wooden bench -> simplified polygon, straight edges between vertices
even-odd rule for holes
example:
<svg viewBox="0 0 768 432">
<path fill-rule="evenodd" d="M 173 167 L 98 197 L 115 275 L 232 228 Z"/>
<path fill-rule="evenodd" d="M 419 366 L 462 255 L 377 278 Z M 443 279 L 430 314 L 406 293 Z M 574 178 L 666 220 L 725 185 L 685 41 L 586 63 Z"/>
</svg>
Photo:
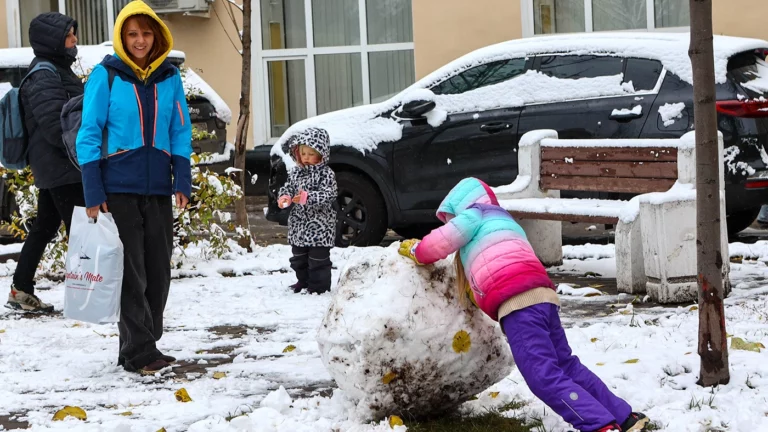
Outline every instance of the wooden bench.
<svg viewBox="0 0 768 432">
<path fill-rule="evenodd" d="M 495 188 L 501 206 L 510 212 L 524 228 L 537 255 L 544 264 L 549 266 L 562 264 L 562 221 L 616 225 L 615 237 L 617 270 L 617 284 L 619 291 L 636 294 L 645 292 L 649 272 L 655 275 L 660 272 L 666 275 L 666 268 L 657 255 L 647 270 L 644 255 L 660 248 L 679 247 L 684 242 L 688 254 L 692 244 L 695 258 L 695 241 L 682 241 L 677 244 L 653 244 L 643 239 L 650 231 L 667 229 L 659 226 L 663 217 L 649 216 L 648 232 L 644 233 L 639 219 L 641 202 L 655 197 L 658 202 L 681 202 L 684 209 L 685 229 L 695 231 L 695 212 L 691 218 L 690 211 L 695 211 L 695 201 L 691 205 L 691 197 L 695 197 L 695 156 L 692 145 L 692 134 L 680 139 L 634 140 L 559 140 L 555 131 L 543 130 L 526 133 L 520 140 L 518 156 L 519 175 L 511 185 Z M 631 200 L 560 198 L 560 191 L 610 192 L 636 194 Z M 662 206 L 657 203 L 649 207 L 651 211 Z"/>
</svg>

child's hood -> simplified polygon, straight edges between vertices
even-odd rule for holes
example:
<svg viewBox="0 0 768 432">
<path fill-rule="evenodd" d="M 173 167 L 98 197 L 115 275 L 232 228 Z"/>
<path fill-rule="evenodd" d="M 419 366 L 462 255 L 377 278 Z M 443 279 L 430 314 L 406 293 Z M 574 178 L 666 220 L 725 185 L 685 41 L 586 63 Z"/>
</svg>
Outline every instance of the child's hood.
<svg viewBox="0 0 768 432">
<path fill-rule="evenodd" d="M 299 145 L 305 145 L 317 151 L 321 156 L 324 163 L 329 163 L 330 145 L 330 141 L 329 136 L 326 130 L 321 128 L 310 128 L 298 133 L 291 138 L 289 143 L 290 153 L 294 160 L 301 166 L 299 154 Z"/>
<path fill-rule="evenodd" d="M 457 215 L 464 210 L 474 204 L 485 204 L 498 205 L 498 201 L 494 193 L 488 185 L 477 178 L 470 177 L 462 180 L 449 192 L 440 205 L 437 212 L 438 219 L 445 223 L 447 220 L 446 215 Z"/>
</svg>

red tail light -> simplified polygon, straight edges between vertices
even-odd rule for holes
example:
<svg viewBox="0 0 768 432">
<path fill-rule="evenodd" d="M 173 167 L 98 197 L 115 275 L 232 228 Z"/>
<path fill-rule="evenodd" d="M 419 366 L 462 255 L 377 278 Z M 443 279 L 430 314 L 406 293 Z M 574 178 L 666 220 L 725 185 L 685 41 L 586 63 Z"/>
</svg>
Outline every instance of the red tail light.
<svg viewBox="0 0 768 432">
<path fill-rule="evenodd" d="M 716 108 L 718 113 L 735 117 L 750 118 L 768 117 L 768 100 L 763 99 L 759 100 L 752 99 L 748 100 L 734 100 L 716 101 Z"/>
<path fill-rule="evenodd" d="M 747 189 L 761 189 L 768 188 L 768 180 L 748 179 L 745 185 L 746 190 Z"/>
</svg>

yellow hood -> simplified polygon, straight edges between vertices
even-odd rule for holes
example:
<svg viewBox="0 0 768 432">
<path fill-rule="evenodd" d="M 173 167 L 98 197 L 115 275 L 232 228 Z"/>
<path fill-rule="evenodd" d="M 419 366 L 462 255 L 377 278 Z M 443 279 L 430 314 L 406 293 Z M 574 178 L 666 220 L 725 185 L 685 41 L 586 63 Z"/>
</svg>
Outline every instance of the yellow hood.
<svg viewBox="0 0 768 432">
<path fill-rule="evenodd" d="M 119 58 L 132 69 L 141 80 L 147 80 L 154 70 L 157 70 L 160 65 L 168 56 L 173 46 L 173 39 L 170 31 L 165 24 L 146 3 L 140 0 L 134 0 L 128 4 L 122 9 L 117 18 L 115 23 L 113 37 L 113 43 L 114 49 Z M 165 38 L 168 42 L 169 49 L 157 59 L 146 69 L 142 69 L 134 62 L 129 57 L 122 43 L 122 28 L 126 20 L 132 16 L 142 14 L 147 15 L 159 23 Z"/>
</svg>

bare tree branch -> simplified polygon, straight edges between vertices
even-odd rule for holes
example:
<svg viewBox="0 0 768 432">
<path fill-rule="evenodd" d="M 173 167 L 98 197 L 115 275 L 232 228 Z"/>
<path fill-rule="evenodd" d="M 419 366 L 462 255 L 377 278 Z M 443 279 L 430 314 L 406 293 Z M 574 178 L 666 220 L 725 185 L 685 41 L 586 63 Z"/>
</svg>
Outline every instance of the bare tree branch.
<svg viewBox="0 0 768 432">
<path fill-rule="evenodd" d="M 244 11 L 243 6 L 244 5 L 241 5 L 237 4 L 235 0 L 227 0 L 228 4 L 229 3 L 231 7 L 232 5 L 236 7 L 242 12 Z"/>
</svg>

